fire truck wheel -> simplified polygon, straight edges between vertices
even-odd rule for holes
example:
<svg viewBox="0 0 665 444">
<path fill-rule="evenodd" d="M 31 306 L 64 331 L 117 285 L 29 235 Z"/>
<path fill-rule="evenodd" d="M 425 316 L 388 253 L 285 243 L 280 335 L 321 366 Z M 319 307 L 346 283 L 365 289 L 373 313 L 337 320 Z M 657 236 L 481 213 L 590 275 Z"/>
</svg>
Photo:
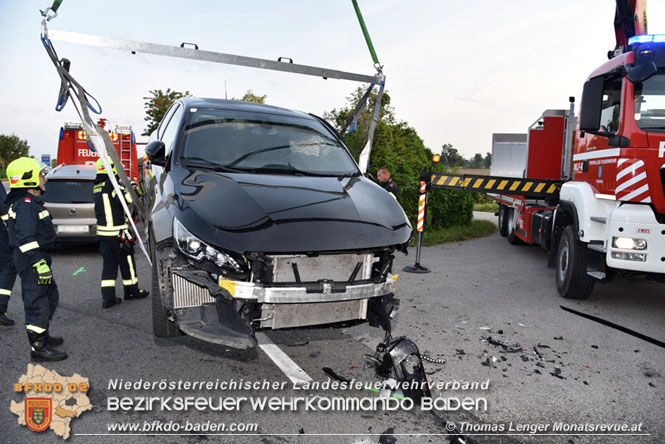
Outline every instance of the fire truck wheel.
<svg viewBox="0 0 665 444">
<path fill-rule="evenodd" d="M 556 282 L 559 293 L 562 297 L 570 299 L 585 299 L 589 297 L 595 285 L 595 279 L 587 274 L 585 252 L 585 247 L 583 243 L 578 240 L 574 232 L 574 226 L 567 226 L 561 236 L 558 248 L 556 268 Z"/>
<path fill-rule="evenodd" d="M 499 232 L 502 237 L 506 237 L 508 233 L 508 228 L 507 221 L 508 223 L 507 213 L 509 209 L 505 205 L 500 205 L 498 213 L 498 224 Z"/>
<path fill-rule="evenodd" d="M 152 314 L 153 334 L 157 337 L 173 337 L 182 336 L 183 334 L 179 329 L 175 322 L 170 321 L 167 316 L 161 301 L 158 277 L 157 261 L 152 233 L 150 233 L 151 256 L 152 266 L 152 289 L 151 293 L 152 299 Z"/>
<path fill-rule="evenodd" d="M 524 244 L 522 240 L 516 236 L 515 231 L 516 226 L 515 213 L 515 208 L 506 208 L 506 216 L 507 222 L 506 220 L 507 236 L 508 242 L 513 245 L 519 245 Z"/>
</svg>

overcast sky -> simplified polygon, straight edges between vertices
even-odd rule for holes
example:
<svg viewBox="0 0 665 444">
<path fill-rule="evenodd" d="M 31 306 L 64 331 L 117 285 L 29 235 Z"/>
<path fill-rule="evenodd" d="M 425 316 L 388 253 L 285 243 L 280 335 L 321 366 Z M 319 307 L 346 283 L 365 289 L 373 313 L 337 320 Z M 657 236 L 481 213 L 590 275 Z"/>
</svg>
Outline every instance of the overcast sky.
<svg viewBox="0 0 665 444">
<path fill-rule="evenodd" d="M 387 80 L 386 84 L 397 117 L 410 123 L 433 151 L 450 142 L 466 156 L 491 151 L 492 132 L 523 132 L 546 109 L 567 108 L 569 95 L 579 99 L 583 83 L 592 70 L 607 60 L 606 52 L 614 47 L 613 22 L 615 3 L 609 0 L 482 0 L 454 1 L 358 0 Z M 373 64 L 350 0 L 264 1 L 132 1 L 65 0 L 48 28 L 172 45 L 191 41 L 206 50 L 275 60 L 280 56 L 292 58 L 297 63 L 373 75 Z M 144 96 L 154 89 L 186 91 L 201 97 L 224 97 L 226 82 L 229 97 L 241 97 L 247 89 L 266 96 L 269 104 L 320 114 L 343 105 L 358 83 L 262 70 L 82 46 L 53 41 L 59 56 L 71 59 L 71 73 L 103 105 L 103 116 L 113 124 L 132 124 L 138 136 L 144 129 Z M 0 0 L 0 99 L 0 134 L 15 134 L 29 142 L 32 155 L 56 154 L 59 129 L 63 122 L 80 120 L 70 102 L 62 113 L 54 111 L 60 80 L 40 41 L 40 10 L 51 4 L 45 0 Z M 665 33 L 665 1 L 647 0 L 650 33 Z"/>
</svg>

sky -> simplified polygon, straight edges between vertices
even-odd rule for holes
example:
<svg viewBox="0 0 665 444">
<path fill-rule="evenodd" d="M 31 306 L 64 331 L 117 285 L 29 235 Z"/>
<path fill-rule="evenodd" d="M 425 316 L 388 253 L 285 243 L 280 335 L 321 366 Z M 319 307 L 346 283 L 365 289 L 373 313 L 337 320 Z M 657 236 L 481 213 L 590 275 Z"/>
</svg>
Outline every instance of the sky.
<svg viewBox="0 0 665 444">
<path fill-rule="evenodd" d="M 412 126 L 432 151 L 438 152 L 443 144 L 450 143 L 466 157 L 491 151 L 492 133 L 524 132 L 547 109 L 567 109 L 569 95 L 580 99 L 583 83 L 592 71 L 607 60 L 607 52 L 615 46 L 613 23 L 615 2 L 608 0 L 476 0 L 458 1 L 358 0 L 386 79 L 386 86 L 397 118 Z M 115 0 L 109 3 L 96 0 L 64 0 L 56 18 L 47 25 L 53 29 L 178 46 L 183 42 L 197 43 L 199 49 L 274 60 L 287 56 L 296 63 L 371 75 L 376 72 L 350 0 L 237 1 L 201 0 L 190 2 L 163 0 Z M 188 91 L 194 96 L 223 98 L 240 97 L 248 90 L 267 97 L 268 104 L 319 114 L 345 106 L 347 98 L 361 83 L 151 55 L 52 41 L 59 56 L 71 60 L 71 74 L 102 104 L 102 114 L 111 124 L 132 125 L 140 141 L 146 141 L 144 99 L 154 89 Z M 40 41 L 41 9 L 51 5 L 47 0 L 0 0 L 0 134 L 15 134 L 29 143 L 31 155 L 56 154 L 59 129 L 64 122 L 81 121 L 70 102 L 62 112 L 55 111 L 60 80 Z M 665 0 L 647 0 L 649 33 L 665 33 Z"/>
</svg>

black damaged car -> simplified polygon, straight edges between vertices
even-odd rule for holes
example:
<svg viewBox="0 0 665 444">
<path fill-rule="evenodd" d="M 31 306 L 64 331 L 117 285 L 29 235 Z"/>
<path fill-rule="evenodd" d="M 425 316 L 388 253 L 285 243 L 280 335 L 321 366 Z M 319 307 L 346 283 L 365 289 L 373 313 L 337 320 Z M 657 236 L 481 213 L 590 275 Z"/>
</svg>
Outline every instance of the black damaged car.
<svg viewBox="0 0 665 444">
<path fill-rule="evenodd" d="M 332 127 L 319 117 L 271 106 L 214 99 L 186 98 L 176 101 L 166 113 L 145 150 L 150 163 L 148 194 L 152 214 L 146 226 L 153 264 L 153 329 L 155 336 L 168 337 L 184 333 L 204 340 L 240 348 L 255 347 L 255 329 L 278 329 L 364 320 L 387 329 L 396 303 L 394 296 L 396 279 L 391 270 L 395 250 L 405 251 L 413 231 L 402 208 L 391 195 L 363 175 L 349 152 Z"/>
</svg>

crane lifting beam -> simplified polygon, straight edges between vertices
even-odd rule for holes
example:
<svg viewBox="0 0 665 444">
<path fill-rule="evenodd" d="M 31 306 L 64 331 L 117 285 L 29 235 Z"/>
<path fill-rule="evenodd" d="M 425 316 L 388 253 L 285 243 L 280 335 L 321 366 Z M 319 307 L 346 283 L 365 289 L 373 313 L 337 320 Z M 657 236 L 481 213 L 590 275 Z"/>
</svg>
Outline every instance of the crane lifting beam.
<svg viewBox="0 0 665 444">
<path fill-rule="evenodd" d="M 143 53 L 196 60 L 264 69 L 314 76 L 326 79 L 330 78 L 347 80 L 365 83 L 378 84 L 384 81 L 384 75 L 379 72 L 375 75 L 365 75 L 330 69 L 292 63 L 292 61 L 286 62 L 201 50 L 195 45 L 184 43 L 179 46 L 174 46 L 115 38 L 110 38 L 74 32 L 55 30 L 49 30 L 48 34 L 51 39 L 58 41 L 100 47 L 104 47 L 136 53 Z M 192 45 L 192 48 L 185 45 Z"/>
</svg>

